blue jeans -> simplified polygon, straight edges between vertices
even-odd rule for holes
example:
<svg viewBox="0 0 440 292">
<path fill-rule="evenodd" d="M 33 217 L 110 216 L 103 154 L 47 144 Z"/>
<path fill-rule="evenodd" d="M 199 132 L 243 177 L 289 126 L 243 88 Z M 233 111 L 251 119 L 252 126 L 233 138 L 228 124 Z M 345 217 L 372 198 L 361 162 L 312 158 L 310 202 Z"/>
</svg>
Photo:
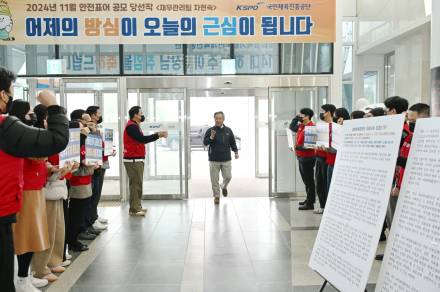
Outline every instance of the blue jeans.
<svg viewBox="0 0 440 292">
<path fill-rule="evenodd" d="M 328 165 L 327 170 L 327 192 L 329 192 L 332 178 L 334 166 Z"/>
</svg>

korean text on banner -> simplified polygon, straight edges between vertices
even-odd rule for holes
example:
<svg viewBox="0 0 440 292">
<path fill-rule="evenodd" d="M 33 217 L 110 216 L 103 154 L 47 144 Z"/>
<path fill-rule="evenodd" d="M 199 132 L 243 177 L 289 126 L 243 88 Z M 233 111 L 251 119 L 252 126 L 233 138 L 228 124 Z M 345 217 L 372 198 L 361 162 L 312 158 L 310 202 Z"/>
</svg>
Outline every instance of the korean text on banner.
<svg viewBox="0 0 440 292">
<path fill-rule="evenodd" d="M 105 156 L 109 156 L 112 155 L 113 151 L 114 139 L 114 131 L 113 129 L 105 128 L 104 131 L 104 154 Z"/>
<path fill-rule="evenodd" d="M 409 291 L 413 292 L 440 291 L 440 197 L 439 193 L 440 187 L 440 118 L 418 119 L 413 138 L 395 214 L 382 265 L 375 291 L 381 292 L 388 291 Z"/>
<path fill-rule="evenodd" d="M 344 122 L 342 147 L 338 152 L 325 210 L 311 256 L 309 266 L 320 274 L 341 292 L 363 292 L 366 286 L 369 274 L 372 266 L 387 208 L 397 158 L 404 120 L 403 114 L 372 119 L 351 120 Z"/>
<path fill-rule="evenodd" d="M 59 155 L 59 167 L 62 168 L 68 162 L 75 162 L 79 163 L 80 161 L 80 129 L 78 128 L 76 129 L 69 129 L 69 142 L 66 148 Z"/>
<path fill-rule="evenodd" d="M 103 155 L 102 139 L 101 135 L 93 134 L 89 134 L 87 137 L 85 144 L 86 154 L 85 156 L 86 164 L 89 165 L 95 164 L 102 165 L 103 159 L 102 161 Z"/>
<path fill-rule="evenodd" d="M 304 143 L 304 147 L 307 148 L 314 148 L 316 147 L 317 135 L 317 127 L 315 126 L 305 126 L 304 135 L 305 138 Z"/>
<path fill-rule="evenodd" d="M 332 123 L 331 145 L 331 147 L 337 150 L 339 150 L 339 149 L 342 144 L 342 138 L 343 140 L 342 131 L 343 127 L 340 125 L 336 123 Z"/>
<path fill-rule="evenodd" d="M 316 146 L 324 146 L 325 148 L 329 148 L 329 124 L 327 123 L 317 123 L 316 125 L 317 133 L 317 137 Z"/>
<path fill-rule="evenodd" d="M 335 42 L 336 12 L 336 0 L 312 0 L 288 1 L 270 0 L 263 1 L 231 0 L 222 1 L 214 0 L 156 0 L 152 1 L 138 0 L 117 0 L 113 1 L 91 0 L 1 0 L 0 5 L 0 12 L 3 22 L 0 38 L 12 44 L 138 44 L 146 43 L 173 44 L 290 43 L 298 42 L 329 43 Z"/>
</svg>

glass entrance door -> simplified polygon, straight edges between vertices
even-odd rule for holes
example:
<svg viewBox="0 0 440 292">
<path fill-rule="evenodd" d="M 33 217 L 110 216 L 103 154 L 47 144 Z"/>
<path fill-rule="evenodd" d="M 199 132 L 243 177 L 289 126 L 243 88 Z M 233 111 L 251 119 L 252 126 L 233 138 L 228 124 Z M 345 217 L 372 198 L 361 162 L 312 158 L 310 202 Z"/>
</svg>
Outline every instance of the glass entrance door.
<svg viewBox="0 0 440 292">
<path fill-rule="evenodd" d="M 288 128 L 293 117 L 303 108 L 310 108 L 316 113 L 326 97 L 326 90 L 321 90 L 317 87 L 306 87 L 302 88 L 269 88 L 269 119 L 270 137 L 269 150 L 270 154 L 269 173 L 269 187 L 271 196 L 287 196 L 296 195 L 304 193 L 305 189 L 298 169 L 297 160 L 294 152 L 289 149 L 286 128 Z"/>
<path fill-rule="evenodd" d="M 169 134 L 168 139 L 160 139 L 154 143 L 147 144 L 147 151 L 144 175 L 144 196 L 149 199 L 158 198 L 186 198 L 187 194 L 185 149 L 187 142 L 185 122 L 185 89 L 143 90 L 138 90 L 140 104 L 145 116 L 145 123 L 141 124 L 144 134 L 151 134 L 163 130 L 167 130 Z"/>
</svg>

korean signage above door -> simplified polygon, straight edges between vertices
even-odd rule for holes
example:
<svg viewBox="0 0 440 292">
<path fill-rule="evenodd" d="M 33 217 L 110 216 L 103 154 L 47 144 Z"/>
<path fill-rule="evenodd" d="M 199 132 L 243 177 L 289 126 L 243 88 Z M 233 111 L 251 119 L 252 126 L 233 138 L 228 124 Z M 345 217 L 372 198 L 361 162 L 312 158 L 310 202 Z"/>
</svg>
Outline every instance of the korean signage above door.
<svg viewBox="0 0 440 292">
<path fill-rule="evenodd" d="M 311 42 L 331 43 L 335 41 L 335 13 L 336 0 L 267 0 L 263 1 L 247 0 L 100 0 L 0 0 L 0 38 L 3 44 L 138 44 L 147 43 L 151 44 L 216 43 L 278 43 Z"/>
</svg>

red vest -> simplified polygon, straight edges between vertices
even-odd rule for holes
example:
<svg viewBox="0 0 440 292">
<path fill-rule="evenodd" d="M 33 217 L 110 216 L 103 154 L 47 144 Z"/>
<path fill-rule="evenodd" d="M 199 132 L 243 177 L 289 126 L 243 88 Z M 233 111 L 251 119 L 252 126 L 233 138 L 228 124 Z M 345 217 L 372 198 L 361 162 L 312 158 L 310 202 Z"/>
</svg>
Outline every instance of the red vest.
<svg viewBox="0 0 440 292">
<path fill-rule="evenodd" d="M 23 190 L 42 190 L 47 181 L 47 170 L 45 160 L 41 160 L 25 159 L 23 172 L 24 176 L 24 185 Z"/>
<path fill-rule="evenodd" d="M 146 153 L 145 144 L 139 142 L 134 139 L 127 134 L 127 127 L 131 125 L 135 125 L 138 126 L 137 123 L 136 123 L 131 120 L 129 120 L 125 127 L 123 139 L 124 145 L 124 158 L 126 158 L 131 159 L 129 158 L 138 159 L 145 158 Z M 139 126 L 139 130 L 142 135 L 144 134 Z"/>
<path fill-rule="evenodd" d="M 24 159 L 12 156 L 0 150 L 0 217 L 5 217 L 19 212 L 21 208 L 22 204 L 23 180 L 23 169 Z M 5 117 L 0 115 L 0 124 L 4 121 Z"/>
<path fill-rule="evenodd" d="M 305 125 L 303 124 L 301 124 L 298 129 L 296 137 L 296 146 L 302 146 L 304 145 L 305 137 Z M 315 150 L 311 149 L 309 150 L 296 150 L 296 155 L 299 157 L 315 157 Z M 307 125 L 308 126 L 314 126 L 314 124 L 311 120 Z"/>
<path fill-rule="evenodd" d="M 332 153 L 328 152 L 326 156 L 326 163 L 331 166 L 334 166 L 335 164 L 336 157 L 337 153 Z M 330 123 L 329 126 L 329 147 L 332 147 L 332 123 Z"/>
</svg>

